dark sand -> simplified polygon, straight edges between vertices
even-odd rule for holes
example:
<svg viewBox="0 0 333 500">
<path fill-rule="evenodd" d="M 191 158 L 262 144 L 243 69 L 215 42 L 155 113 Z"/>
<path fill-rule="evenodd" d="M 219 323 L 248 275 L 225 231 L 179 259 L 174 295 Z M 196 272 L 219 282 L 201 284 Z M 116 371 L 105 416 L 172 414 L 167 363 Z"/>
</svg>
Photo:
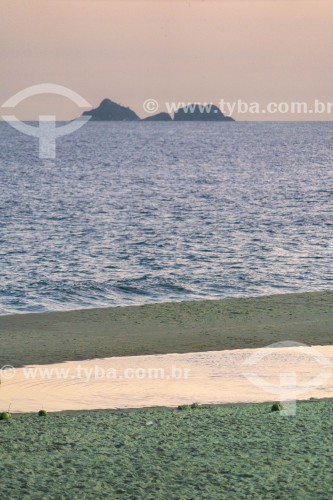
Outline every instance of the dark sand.
<svg viewBox="0 0 333 500">
<path fill-rule="evenodd" d="M 223 300 L 173 303 L 36 314 L 26 314 L 0 317 L 0 367 L 9 364 L 17 367 L 29 364 L 43 364 L 74 360 L 133 355 L 179 353 L 233 349 L 265 346 L 275 342 L 286 340 L 302 342 L 311 345 L 328 345 L 333 343 L 333 292 L 277 295 L 254 298 L 230 299 Z"/>
<path fill-rule="evenodd" d="M 297 500 L 312 499 L 325 500 L 333 498 L 333 481 L 332 472 L 333 450 L 332 429 L 333 423 L 332 400 L 298 403 L 296 417 L 286 418 L 277 413 L 270 413 L 270 404 L 250 405 L 228 405 L 184 410 L 152 409 L 121 411 L 80 412 L 55 414 L 42 419 L 36 415 L 14 415 L 12 425 L 0 423 L 0 467 L 1 471 L 0 496 L 4 499 L 73 499 L 176 500 L 211 499 L 222 500 L 293 499 Z"/>
</svg>

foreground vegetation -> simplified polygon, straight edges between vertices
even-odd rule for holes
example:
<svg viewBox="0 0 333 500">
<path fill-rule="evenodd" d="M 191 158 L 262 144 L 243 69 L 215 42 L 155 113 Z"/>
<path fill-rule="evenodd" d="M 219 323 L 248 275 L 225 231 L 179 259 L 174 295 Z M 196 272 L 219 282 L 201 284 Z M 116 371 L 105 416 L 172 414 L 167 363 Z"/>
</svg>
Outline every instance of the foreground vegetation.
<svg viewBox="0 0 333 500">
<path fill-rule="evenodd" d="M 295 418 L 282 417 L 279 412 L 270 412 L 271 405 L 225 405 L 217 407 L 199 407 L 176 409 L 149 409 L 85 412 L 67 412 L 40 417 L 32 414 L 13 415 L 10 423 L 0 421 L 0 497 L 14 499 L 32 498 L 37 499 L 97 498 L 126 499 L 261 499 L 325 499 L 333 497 L 332 461 L 333 457 L 333 413 L 331 400 L 299 402 Z"/>
</svg>

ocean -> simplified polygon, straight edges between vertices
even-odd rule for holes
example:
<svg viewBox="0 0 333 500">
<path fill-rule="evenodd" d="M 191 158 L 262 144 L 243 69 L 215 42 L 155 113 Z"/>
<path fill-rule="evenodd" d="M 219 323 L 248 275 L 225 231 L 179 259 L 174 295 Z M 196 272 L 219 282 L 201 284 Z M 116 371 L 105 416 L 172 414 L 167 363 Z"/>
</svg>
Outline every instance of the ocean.
<svg viewBox="0 0 333 500">
<path fill-rule="evenodd" d="M 49 311 L 174 301 L 236 297 L 333 289 L 333 174 L 332 123 L 110 123 L 89 123 L 77 132 L 57 140 L 56 160 L 39 160 L 37 139 L 20 134 L 5 123 L 0 124 L 0 314 Z"/>
</svg>

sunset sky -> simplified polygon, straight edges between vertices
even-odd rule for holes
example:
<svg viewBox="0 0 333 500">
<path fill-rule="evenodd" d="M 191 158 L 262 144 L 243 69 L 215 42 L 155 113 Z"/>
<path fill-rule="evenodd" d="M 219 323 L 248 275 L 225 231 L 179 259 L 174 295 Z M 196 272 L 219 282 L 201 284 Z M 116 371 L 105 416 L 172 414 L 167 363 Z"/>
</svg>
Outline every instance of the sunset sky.
<svg viewBox="0 0 333 500">
<path fill-rule="evenodd" d="M 143 102 L 150 97 L 160 102 L 160 111 L 165 109 L 164 102 L 219 102 L 222 98 L 228 101 L 257 101 L 263 105 L 273 101 L 306 101 L 310 103 L 316 99 L 326 102 L 333 102 L 333 0 L 196 0 L 126 0 L 1 0 L 0 61 L 1 79 L 0 104 L 17 92 L 29 86 L 42 83 L 55 83 L 66 86 L 82 95 L 94 107 L 105 97 L 133 108 L 140 116 L 144 116 Z M 23 119 L 34 119 L 41 114 L 56 114 L 58 119 L 71 119 L 82 112 L 66 98 L 49 96 L 29 99 L 17 107 L 14 114 Z M 238 119 L 307 119 L 303 116 L 234 115 Z M 307 118 L 333 119 L 331 115 Z"/>
</svg>

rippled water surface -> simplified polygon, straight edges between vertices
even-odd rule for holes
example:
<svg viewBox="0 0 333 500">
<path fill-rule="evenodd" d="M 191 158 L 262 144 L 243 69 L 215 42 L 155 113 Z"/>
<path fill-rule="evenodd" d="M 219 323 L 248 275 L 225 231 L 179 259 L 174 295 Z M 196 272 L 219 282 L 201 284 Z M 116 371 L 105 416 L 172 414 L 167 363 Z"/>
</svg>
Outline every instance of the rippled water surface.
<svg viewBox="0 0 333 500">
<path fill-rule="evenodd" d="M 333 127 L 331 123 L 131 123 L 89 123 L 78 132 L 57 141 L 57 160 L 39 160 L 37 140 L 18 133 L 3 122 L 0 126 L 0 313 L 53 310 L 176 300 L 256 295 L 294 291 L 331 289 L 333 281 L 333 158 L 332 145 Z"/>
</svg>

